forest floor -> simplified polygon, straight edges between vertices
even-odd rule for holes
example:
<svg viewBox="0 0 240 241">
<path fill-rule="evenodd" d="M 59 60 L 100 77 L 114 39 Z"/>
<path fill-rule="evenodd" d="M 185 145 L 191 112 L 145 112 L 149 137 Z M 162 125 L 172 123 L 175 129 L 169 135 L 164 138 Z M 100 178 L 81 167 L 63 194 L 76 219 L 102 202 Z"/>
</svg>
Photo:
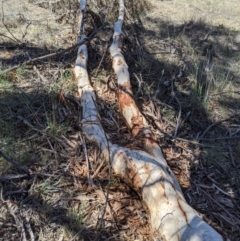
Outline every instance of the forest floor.
<svg viewBox="0 0 240 241">
<path fill-rule="evenodd" d="M 73 0 L 44 1 L 34 0 L 2 0 L 0 14 L 0 196 L 0 240 L 46 240 L 50 241 L 57 240 L 154 240 L 149 223 L 148 213 L 137 194 L 116 176 L 109 176 L 109 167 L 102 159 L 97 147 L 85 139 L 80 127 L 81 115 L 81 106 L 78 99 L 77 86 L 72 70 L 77 52 L 77 48 L 69 48 L 76 43 L 77 28 L 75 19 L 79 1 Z M 126 1 L 126 15 L 124 25 L 124 32 L 126 36 L 123 52 L 128 65 L 135 99 L 140 109 L 152 126 L 168 163 L 178 180 L 188 203 L 198 211 L 199 215 L 227 239 L 233 241 L 240 240 L 240 58 L 240 4 L 238 0 L 169 1 L 141 0 Z M 104 24 L 103 28 L 95 33 L 88 45 L 89 53 L 89 74 L 97 96 L 97 105 L 104 128 L 112 142 L 131 147 L 132 140 L 131 134 L 119 113 L 116 95 L 116 79 L 111 67 L 111 59 L 108 51 L 113 31 L 113 25 L 117 18 L 118 1 L 96 0 L 88 0 L 88 8 L 93 11 L 88 13 L 86 32 L 88 36 Z M 29 60 L 56 52 L 54 56 L 29 63 Z"/>
</svg>

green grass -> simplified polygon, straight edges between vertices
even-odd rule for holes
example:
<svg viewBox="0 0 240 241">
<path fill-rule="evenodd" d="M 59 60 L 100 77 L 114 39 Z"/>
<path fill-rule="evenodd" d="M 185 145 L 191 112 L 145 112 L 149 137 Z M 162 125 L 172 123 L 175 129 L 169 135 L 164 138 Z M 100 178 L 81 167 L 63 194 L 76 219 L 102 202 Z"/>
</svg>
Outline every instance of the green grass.
<svg viewBox="0 0 240 241">
<path fill-rule="evenodd" d="M 12 83 L 9 75 L 3 73 L 1 69 L 0 70 L 0 93 L 1 91 L 4 92 L 12 92 L 13 88 L 13 84 Z"/>
<path fill-rule="evenodd" d="M 25 70 L 24 66 L 19 66 L 21 67 L 17 68 L 16 73 L 17 77 L 21 79 L 23 76 L 24 78 Z"/>
<path fill-rule="evenodd" d="M 89 204 L 88 201 L 81 201 L 81 204 L 80 204 L 78 209 L 74 208 L 69 208 L 68 212 L 67 214 L 71 221 L 72 221 L 71 226 L 71 228 L 78 230 L 80 229 L 84 221 L 84 219 L 90 214 L 87 212 L 87 208 Z"/>
<path fill-rule="evenodd" d="M 174 110 L 167 107 L 163 107 L 161 110 L 163 114 L 167 119 L 172 120 L 173 120 L 176 114 Z"/>
<path fill-rule="evenodd" d="M 73 73 L 71 69 L 67 69 L 63 71 L 61 75 L 62 80 L 64 81 L 69 80 L 73 80 Z"/>
<path fill-rule="evenodd" d="M 53 113 L 53 117 L 52 118 L 47 115 L 46 116 L 46 127 L 47 125 L 46 129 L 47 133 L 49 133 L 51 137 L 55 138 L 59 136 L 63 133 L 66 128 L 66 123 L 62 124 L 64 123 L 57 123 Z"/>
<path fill-rule="evenodd" d="M 119 186 L 121 182 L 119 178 L 112 178 L 110 182 L 110 185 L 115 187 Z"/>
</svg>

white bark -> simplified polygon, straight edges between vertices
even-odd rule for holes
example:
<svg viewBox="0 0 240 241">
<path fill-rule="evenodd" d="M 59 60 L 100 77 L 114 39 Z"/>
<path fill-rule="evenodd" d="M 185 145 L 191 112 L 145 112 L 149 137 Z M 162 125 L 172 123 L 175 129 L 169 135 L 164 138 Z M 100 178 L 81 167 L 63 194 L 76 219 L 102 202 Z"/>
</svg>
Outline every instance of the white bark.
<svg viewBox="0 0 240 241">
<path fill-rule="evenodd" d="M 212 228 L 198 216 L 197 212 L 186 203 L 177 180 L 167 164 L 158 145 L 155 137 L 151 131 L 146 120 L 139 110 L 134 100 L 130 84 L 130 79 L 127 65 L 121 52 L 122 45 L 123 41 L 122 26 L 124 18 L 124 1 L 120 0 L 120 6 L 119 17 L 114 28 L 113 42 L 110 48 L 113 64 L 113 68 L 117 76 L 118 82 L 118 92 L 119 106 L 126 123 L 131 130 L 133 135 L 137 138 L 143 134 L 143 151 L 136 151 L 113 144 L 107 140 L 101 124 L 95 102 L 96 97 L 90 83 L 87 71 L 87 61 L 88 57 L 86 44 L 79 47 L 76 63 L 74 70 L 78 83 L 78 88 L 81 100 L 83 111 L 82 129 L 87 137 L 101 148 L 106 158 L 110 157 L 111 164 L 116 174 L 120 175 L 123 180 L 136 190 L 149 209 L 151 219 L 151 223 L 154 234 L 160 241 L 223 241 L 222 237 Z M 83 15 L 85 11 L 86 1 L 81 0 L 81 12 Z M 82 35 L 79 39 L 86 36 Z"/>
<path fill-rule="evenodd" d="M 93 89 L 90 82 L 87 70 L 88 53 L 86 44 L 82 44 L 78 49 L 77 57 L 75 65 L 74 72 L 76 78 L 78 82 L 78 90 L 81 100 L 83 115 L 82 113 L 82 117 L 81 125 L 83 132 L 87 134 L 88 139 L 97 143 L 100 147 L 105 157 L 108 158 L 108 147 L 107 142 L 103 128 L 102 128 L 98 113 L 95 102 L 96 102 L 96 97 Z M 86 0 L 80 0 L 80 5 L 81 9 L 79 19 L 79 27 L 80 25 L 78 40 L 79 42 L 86 37 L 83 32 L 84 30 L 84 16 L 86 8 L 87 2 Z"/>
</svg>

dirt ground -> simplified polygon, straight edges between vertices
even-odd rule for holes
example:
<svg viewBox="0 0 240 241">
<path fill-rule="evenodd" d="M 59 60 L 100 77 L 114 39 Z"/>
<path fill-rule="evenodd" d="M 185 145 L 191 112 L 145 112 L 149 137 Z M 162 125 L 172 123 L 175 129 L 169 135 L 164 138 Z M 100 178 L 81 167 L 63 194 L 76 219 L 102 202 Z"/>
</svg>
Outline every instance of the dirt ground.
<svg viewBox="0 0 240 241">
<path fill-rule="evenodd" d="M 1 0 L 0 16 L 0 173 L 0 240 L 24 240 L 154 240 L 149 222 L 148 212 L 136 193 L 116 176 L 109 174 L 109 167 L 102 159 L 101 154 L 96 146 L 84 139 L 79 123 L 81 119 L 81 107 L 78 100 L 77 85 L 72 72 L 77 50 L 69 47 L 75 44 L 77 35 L 76 16 L 79 1 L 67 0 L 46 1 L 30 0 Z M 236 0 L 174 1 L 135 0 L 126 2 L 126 10 L 124 32 L 126 37 L 123 52 L 128 64 L 136 102 L 152 127 L 170 167 L 176 175 L 188 203 L 198 211 L 199 215 L 227 239 L 233 241 L 240 240 L 240 91 L 240 2 Z M 114 22 L 117 17 L 117 1 L 93 0 L 88 2 L 88 8 L 94 12 L 88 14 L 86 32 L 88 36 L 105 23 L 89 43 L 89 72 L 97 97 L 98 108 L 104 128 L 112 142 L 131 147 L 133 140 L 131 134 L 119 113 L 116 97 L 116 79 L 111 68 L 111 61 L 108 50 L 110 45 Z M 54 53 L 56 55 L 24 64 L 31 59 Z M 9 72 L 5 70 L 17 66 Z"/>
</svg>

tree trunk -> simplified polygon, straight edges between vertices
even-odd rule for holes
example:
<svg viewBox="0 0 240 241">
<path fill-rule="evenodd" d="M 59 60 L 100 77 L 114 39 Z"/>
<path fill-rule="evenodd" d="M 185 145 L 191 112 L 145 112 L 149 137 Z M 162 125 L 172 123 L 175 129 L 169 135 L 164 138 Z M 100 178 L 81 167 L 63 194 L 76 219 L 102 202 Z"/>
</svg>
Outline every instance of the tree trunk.
<svg viewBox="0 0 240 241">
<path fill-rule="evenodd" d="M 122 26 L 124 19 L 124 1 L 120 0 L 119 17 L 114 27 L 113 41 L 110 48 L 110 52 L 112 59 L 112 66 L 117 76 L 118 84 L 117 92 L 120 111 L 132 133 L 139 140 L 142 145 L 142 150 L 133 150 L 113 144 L 108 140 L 102 127 L 96 105 L 96 96 L 90 83 L 87 71 L 87 64 L 88 56 L 86 44 L 81 45 L 78 50 L 77 58 L 74 70 L 78 83 L 78 88 L 81 100 L 83 110 L 82 129 L 88 139 L 96 143 L 100 148 L 106 159 L 109 160 L 114 171 L 117 174 L 138 193 L 149 209 L 152 229 L 155 237 L 160 241 L 221 241 L 224 239 L 218 233 L 199 217 L 196 211 L 187 204 L 184 198 L 180 187 L 174 175 L 168 166 L 154 135 L 151 130 L 146 120 L 139 110 L 133 98 L 130 82 L 130 78 L 127 65 L 121 51 L 124 36 L 122 32 Z M 86 0 L 80 0 L 79 35 L 78 42 L 84 37 L 84 18 L 86 7 Z"/>
</svg>

